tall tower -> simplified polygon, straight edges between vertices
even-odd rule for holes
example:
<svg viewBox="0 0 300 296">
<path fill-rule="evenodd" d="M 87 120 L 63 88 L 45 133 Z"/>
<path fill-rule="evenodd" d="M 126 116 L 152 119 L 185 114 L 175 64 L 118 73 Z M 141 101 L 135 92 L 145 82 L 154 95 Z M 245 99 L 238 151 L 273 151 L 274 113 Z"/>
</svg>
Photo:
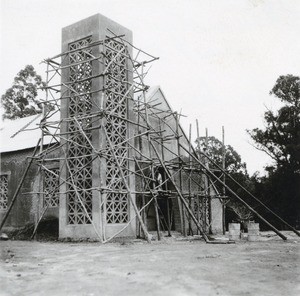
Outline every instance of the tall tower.
<svg viewBox="0 0 300 296">
<path fill-rule="evenodd" d="M 60 169 L 62 179 L 66 180 L 60 190 L 59 229 L 59 237 L 106 239 L 117 233 L 127 225 L 121 236 L 136 236 L 136 224 L 133 218 L 133 211 L 124 182 L 124 176 L 120 175 L 120 166 L 127 169 L 134 170 L 134 166 L 127 161 L 131 156 L 130 141 L 123 140 L 133 138 L 134 129 L 130 121 L 133 121 L 133 105 L 131 86 L 133 82 L 131 55 L 132 32 L 100 14 L 97 14 L 62 29 L 61 122 L 61 153 Z M 130 190 L 134 192 L 135 182 L 133 174 L 129 177 L 125 177 Z"/>
</svg>

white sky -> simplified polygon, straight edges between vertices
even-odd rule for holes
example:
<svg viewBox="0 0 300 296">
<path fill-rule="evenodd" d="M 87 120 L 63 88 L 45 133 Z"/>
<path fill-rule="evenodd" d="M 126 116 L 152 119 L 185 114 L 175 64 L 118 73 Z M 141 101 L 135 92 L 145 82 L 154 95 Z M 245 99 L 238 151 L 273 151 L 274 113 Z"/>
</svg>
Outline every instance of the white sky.
<svg viewBox="0 0 300 296">
<path fill-rule="evenodd" d="M 45 66 L 38 64 L 45 58 L 53 56 L 60 52 L 61 28 L 93 14 L 100 13 L 132 30 L 134 35 L 134 44 L 153 55 L 161 57 L 153 65 L 146 81 L 150 85 L 160 85 L 172 107 L 188 116 L 181 121 L 187 132 L 191 122 L 194 137 L 196 133 L 195 119 L 199 120 L 201 136 L 205 134 L 205 126 L 209 131 L 209 135 L 213 135 L 221 139 L 221 126 L 225 125 L 226 143 L 232 145 L 247 164 L 249 172 L 262 171 L 265 164 L 270 163 L 270 159 L 250 145 L 251 141 L 245 130 L 263 126 L 263 114 L 267 107 L 274 110 L 278 107 L 277 99 L 270 97 L 269 93 L 279 75 L 292 74 L 300 76 L 300 1 L 296 0 L 217 0 L 103 0 L 0 0 L 1 17 L 0 94 L 10 87 L 17 72 L 27 64 L 32 64 L 40 74 L 44 77 Z"/>
</svg>

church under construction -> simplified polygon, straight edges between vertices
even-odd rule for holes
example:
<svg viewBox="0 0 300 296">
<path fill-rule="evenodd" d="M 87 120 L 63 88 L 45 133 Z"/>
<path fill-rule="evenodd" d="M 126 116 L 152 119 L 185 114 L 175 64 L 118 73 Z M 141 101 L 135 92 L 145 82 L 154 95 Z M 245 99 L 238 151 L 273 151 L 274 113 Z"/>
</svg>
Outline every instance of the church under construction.
<svg viewBox="0 0 300 296">
<path fill-rule="evenodd" d="M 41 221 L 53 217 L 58 221 L 59 239 L 91 239 L 106 242 L 116 237 L 141 237 L 151 241 L 150 231 L 156 231 L 159 240 L 162 230 L 170 235 L 173 230 L 185 234 L 200 234 L 208 242 L 208 234 L 224 233 L 225 229 L 224 210 L 227 198 L 217 191 L 216 181 L 226 188 L 222 177 L 209 169 L 208 161 L 192 143 L 190 134 L 185 134 L 179 122 L 180 114 L 173 111 L 160 87 L 149 87 L 144 83 L 149 66 L 156 58 L 133 45 L 131 31 L 101 15 L 97 14 L 64 28 L 62 32 L 62 53 L 44 61 L 47 67 L 46 96 L 43 113 L 4 124 L 2 132 L 0 218 L 1 228 L 9 230 L 22 227 L 27 224 L 34 225 L 32 234 L 35 234 Z"/>
</svg>

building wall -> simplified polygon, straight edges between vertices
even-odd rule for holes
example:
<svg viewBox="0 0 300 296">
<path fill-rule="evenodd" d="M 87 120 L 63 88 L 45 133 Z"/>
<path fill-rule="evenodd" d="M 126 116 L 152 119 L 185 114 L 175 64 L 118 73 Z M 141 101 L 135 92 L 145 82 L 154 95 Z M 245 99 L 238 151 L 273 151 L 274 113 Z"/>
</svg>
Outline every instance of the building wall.
<svg viewBox="0 0 300 296">
<path fill-rule="evenodd" d="M 8 218 L 5 224 L 5 227 L 12 228 L 16 228 L 21 227 L 29 223 L 34 223 L 35 217 L 35 213 L 38 206 L 36 196 L 31 192 L 37 191 L 38 187 L 37 176 L 37 167 L 33 165 L 28 172 L 26 176 L 21 190 L 19 194 Z M 16 189 L 22 177 L 24 171 L 26 167 L 26 158 L 32 155 L 32 149 L 20 151 L 10 152 L 1 154 L 1 174 L 8 174 L 8 207 L 11 202 Z M 6 211 L 0 210 L 0 220 L 2 221 Z"/>
<path fill-rule="evenodd" d="M 206 222 L 202 226 L 206 232 L 219 233 L 222 231 L 222 205 L 220 200 L 214 197 L 208 198 L 200 197 L 199 192 L 203 191 L 208 185 L 208 180 L 203 173 L 197 172 L 190 173 L 186 169 L 176 174 L 173 173 L 179 170 L 179 161 L 178 154 L 185 163 L 193 162 L 193 159 L 189 157 L 189 142 L 177 119 L 159 87 L 151 94 L 147 94 L 147 99 L 148 105 L 147 116 L 144 114 L 137 119 L 142 125 L 146 126 L 147 122 L 144 118 L 148 117 L 148 122 L 152 128 L 150 132 L 159 132 L 150 136 L 156 138 L 161 137 L 168 140 L 163 143 L 154 140 L 152 141 L 155 148 L 149 144 L 146 136 L 141 137 L 141 139 L 137 139 L 135 144 L 139 151 L 146 157 L 155 159 L 160 158 L 169 166 L 172 162 L 175 169 L 169 168 L 170 173 L 174 175 L 174 180 L 176 185 L 181 191 L 186 201 L 190 206 L 196 217 L 201 215 L 206 216 Z M 195 235 L 197 232 L 197 227 L 192 221 L 177 194 L 175 193 L 170 197 L 170 201 L 173 211 L 173 229 L 188 234 L 190 227 Z M 210 186 L 205 195 L 216 196 L 214 188 Z M 175 192 L 175 188 L 171 182 L 168 182 L 168 189 Z M 140 127 L 136 133 L 142 133 L 147 130 Z M 202 208 L 195 210 L 196 203 Z M 154 212 L 150 211 L 152 222 Z M 142 157 L 137 151 L 136 158 Z M 181 212 L 183 223 L 181 222 L 180 212 Z M 157 160 L 155 165 L 160 166 Z M 174 137 L 178 133 L 178 139 Z M 143 107 L 143 99 L 141 103 Z M 139 184 L 143 181 L 139 180 Z"/>
<path fill-rule="evenodd" d="M 101 75 L 111 61 L 107 59 L 110 46 L 114 47 L 115 43 L 106 44 L 101 43 L 108 37 L 114 36 L 110 31 L 132 43 L 132 32 L 102 15 L 97 14 L 62 29 L 62 52 L 69 52 L 73 43 L 78 44 L 83 40 L 89 44 L 97 42 L 96 46 L 90 47 L 91 55 L 99 60 L 94 60 L 90 62 L 91 71 L 86 78 L 92 81 L 90 85 L 81 85 L 76 77 L 71 77 L 73 73 L 77 71 L 76 66 L 69 66 L 73 63 L 70 58 L 71 53 L 62 59 L 62 82 L 63 86 L 61 90 L 63 98 L 61 102 L 61 116 L 62 122 L 61 133 L 69 132 L 73 119 L 68 120 L 69 117 L 81 117 L 78 113 L 70 114 L 75 103 L 77 94 L 72 89 L 80 89 L 79 93 L 93 93 L 84 98 L 92 104 L 91 109 L 86 113 L 99 113 L 99 106 L 103 105 L 108 111 L 109 99 L 114 98 L 114 94 L 109 93 L 111 89 L 107 85 L 108 76 Z M 87 216 L 86 212 L 79 201 L 78 195 L 74 196 L 70 193 L 70 185 L 64 184 L 61 189 L 59 234 L 61 238 L 67 237 L 80 238 L 93 238 L 98 239 L 100 235 L 104 239 L 108 238 L 121 230 L 134 214 L 132 206 L 128 202 L 128 221 L 117 223 L 111 223 L 107 217 L 111 208 L 106 205 L 114 203 L 108 191 L 92 190 L 92 197 L 84 198 L 85 208 L 92 208 L 88 214 L 89 219 L 84 218 L 84 222 L 73 221 L 74 212 L 72 208 L 74 203 L 81 216 Z M 108 148 L 108 144 L 103 127 L 99 129 L 100 123 L 107 128 L 112 127 L 112 131 L 108 132 L 109 136 L 117 132 L 107 118 L 103 119 L 99 116 L 93 118 L 92 123 L 93 130 L 89 135 L 93 148 L 85 143 L 83 144 L 89 147 L 89 153 L 94 153 L 99 150 Z M 112 161 L 112 154 L 107 160 L 106 157 L 96 157 L 92 163 L 92 188 L 106 187 L 112 178 L 108 176 L 109 166 L 115 165 Z M 132 82 L 132 67 L 127 58 L 125 64 L 127 73 L 121 88 L 128 88 Z M 135 219 L 130 224 L 120 235 L 127 236 L 135 236 Z M 62 138 L 61 143 L 66 150 L 62 158 L 71 156 L 74 147 L 68 141 L 68 145 Z M 61 174 L 64 179 L 69 177 L 68 169 L 65 161 L 61 161 Z M 128 100 L 127 105 L 126 118 L 133 119 L 132 110 L 132 101 Z M 135 184 L 134 176 L 130 176 L 128 181 L 132 194 L 133 200 L 135 200 L 134 192 Z M 131 124 L 127 124 L 126 138 L 131 138 L 134 131 Z M 79 49 L 77 57 L 81 55 L 79 59 L 82 64 L 88 59 Z M 77 156 L 83 159 L 85 154 L 79 151 Z M 84 188 L 78 186 L 80 194 L 84 194 Z M 130 170 L 134 170 L 134 165 L 129 163 Z M 113 48 L 114 52 L 111 56 L 116 55 L 117 48 Z M 120 92 L 120 89 L 112 89 L 116 92 Z M 68 161 L 71 167 L 73 160 Z M 78 100 L 78 104 L 82 104 L 82 100 Z M 129 52 L 133 49 L 128 47 Z M 129 148 L 128 157 L 131 153 Z M 69 89 L 66 85 L 72 86 Z M 75 136 L 71 134 L 69 138 Z M 106 87 L 107 91 L 102 90 Z M 120 83 L 111 83 L 115 85 Z"/>
<path fill-rule="evenodd" d="M 33 161 L 28 172 L 25 177 L 23 184 L 10 213 L 4 225 L 4 229 L 11 230 L 23 227 L 29 224 L 34 224 L 36 220 L 42 212 L 44 204 L 43 195 L 39 195 L 38 192 L 42 192 L 44 189 L 43 178 L 41 174 L 41 188 L 40 184 L 38 165 Z M 11 152 L 1 154 L 1 174 L 8 174 L 8 199 L 7 206 L 10 205 L 16 190 L 20 183 L 28 162 L 33 153 L 33 149 L 28 149 L 24 150 Z M 58 218 L 58 207 L 49 207 L 43 216 L 45 219 L 50 218 Z M 0 210 L 0 221 L 2 221 L 7 210 Z M 55 157 L 55 155 L 49 155 L 49 157 Z"/>
</svg>

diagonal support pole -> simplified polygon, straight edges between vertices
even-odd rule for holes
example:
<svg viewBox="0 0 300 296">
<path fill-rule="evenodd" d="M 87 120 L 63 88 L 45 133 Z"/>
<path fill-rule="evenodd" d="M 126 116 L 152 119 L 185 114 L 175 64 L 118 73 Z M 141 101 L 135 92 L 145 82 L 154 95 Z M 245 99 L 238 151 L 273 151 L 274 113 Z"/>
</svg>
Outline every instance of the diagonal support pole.
<svg viewBox="0 0 300 296">
<path fill-rule="evenodd" d="M 250 192 L 243 186 L 237 181 L 220 166 L 215 162 L 214 162 L 212 158 L 211 158 L 207 155 L 205 153 L 201 152 L 201 154 L 202 154 L 218 168 L 224 175 L 230 179 L 242 189 L 251 197 L 262 206 L 272 214 L 278 219 L 286 226 L 296 234 L 299 236 L 300 236 L 300 232 L 298 231 L 284 220 L 274 212 L 267 206 Z"/>
<path fill-rule="evenodd" d="M 231 192 L 236 199 L 237 199 L 244 205 L 262 221 L 266 224 L 279 236 L 284 240 L 287 240 L 287 237 L 280 233 L 278 229 L 277 229 L 265 219 L 249 205 L 240 197 L 227 185 L 210 170 L 197 158 L 192 154 L 191 153 L 192 158 L 203 168 L 206 173 L 215 179 L 222 185 L 230 192 Z M 182 144 L 181 146 L 187 153 L 188 151 Z"/>
<path fill-rule="evenodd" d="M 5 223 L 10 213 L 15 202 L 17 198 L 24 181 L 27 174 L 33 161 L 35 155 L 37 151 L 41 141 L 41 139 L 39 139 L 37 144 L 31 157 L 28 164 L 27 165 L 20 181 L 15 192 L 11 202 L 2 221 L 0 225 L 0 230 L 1 230 Z"/>
<path fill-rule="evenodd" d="M 151 140 L 150 143 L 160 163 L 163 168 L 169 179 L 172 183 L 177 193 L 180 198 L 182 203 L 188 212 L 193 221 L 196 225 L 199 230 L 201 235 L 202 235 L 206 242 L 209 242 L 209 238 L 207 236 L 204 232 L 199 222 L 194 215 L 188 205 L 184 198 L 175 181 L 169 171 L 165 165 L 154 144 L 153 144 Z"/>
<path fill-rule="evenodd" d="M 148 243 L 151 243 L 151 239 L 150 235 L 147 230 L 144 224 L 141 216 L 135 202 L 130 190 L 129 186 L 126 179 L 123 171 L 120 164 L 118 159 L 116 156 L 115 151 L 113 147 L 112 143 L 108 136 L 107 131 L 105 126 L 103 126 L 103 128 L 106 138 L 107 141 L 111 150 L 113 157 L 120 173 L 122 179 L 126 188 L 131 203 L 134 209 L 136 215 L 141 225 L 142 229 L 144 233 Z"/>
</svg>

